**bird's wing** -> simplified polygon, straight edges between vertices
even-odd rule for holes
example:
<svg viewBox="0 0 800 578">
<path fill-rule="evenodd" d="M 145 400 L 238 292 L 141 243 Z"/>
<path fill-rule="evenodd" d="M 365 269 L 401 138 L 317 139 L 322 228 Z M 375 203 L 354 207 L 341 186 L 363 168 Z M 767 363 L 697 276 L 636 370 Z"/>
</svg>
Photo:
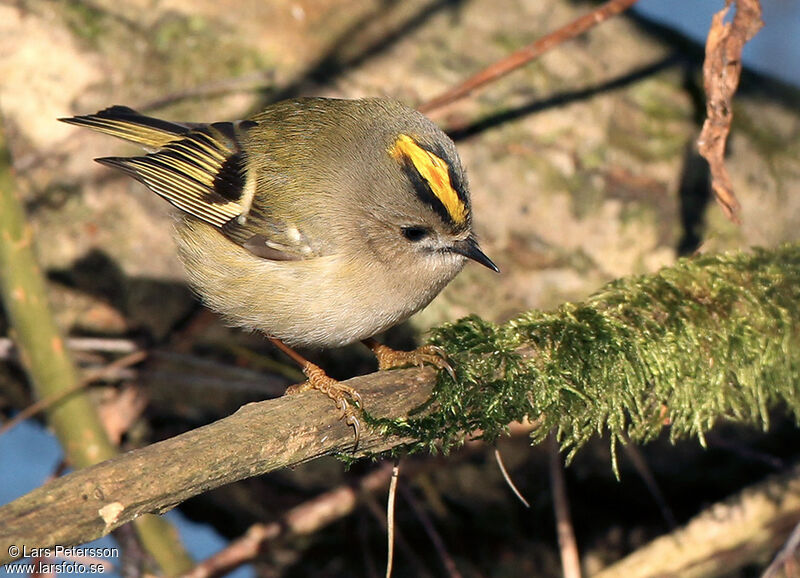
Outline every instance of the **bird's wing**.
<svg viewBox="0 0 800 578">
<path fill-rule="evenodd" d="M 259 257 L 277 260 L 295 260 L 315 256 L 309 244 L 295 228 L 274 221 L 261 212 L 251 209 L 255 188 L 255 174 L 248 174 L 241 142 L 244 133 L 259 124 L 251 120 L 205 124 L 180 124 L 145 116 L 127 107 L 114 106 L 95 114 L 61 119 L 65 122 L 85 127 L 139 144 L 153 151 L 146 155 L 130 157 L 108 157 L 95 159 L 100 163 L 118 169 L 139 181 L 182 211 L 218 228 L 221 233 Z"/>
</svg>

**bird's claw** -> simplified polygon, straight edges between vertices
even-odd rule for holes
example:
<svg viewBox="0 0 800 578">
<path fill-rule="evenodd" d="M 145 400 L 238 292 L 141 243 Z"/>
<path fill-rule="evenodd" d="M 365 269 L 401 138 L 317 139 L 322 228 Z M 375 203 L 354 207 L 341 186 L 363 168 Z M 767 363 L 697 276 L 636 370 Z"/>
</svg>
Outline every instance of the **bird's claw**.
<svg viewBox="0 0 800 578">
<path fill-rule="evenodd" d="M 360 436 L 360 423 L 357 410 L 348 404 L 348 397 L 358 407 L 362 407 L 362 397 L 355 389 L 330 377 L 318 366 L 309 363 L 303 370 L 309 380 L 305 382 L 290 386 L 285 392 L 290 395 L 309 390 L 317 390 L 324 394 L 334 401 L 336 408 L 341 411 L 340 420 L 344 419 L 346 424 L 353 427 L 355 440 L 353 450 L 357 448 Z"/>
<path fill-rule="evenodd" d="M 426 364 L 434 366 L 441 370 L 445 370 L 454 381 L 456 381 L 456 375 L 454 370 L 448 361 L 446 352 L 441 347 L 434 345 L 424 345 L 412 351 L 398 351 L 381 344 L 375 344 L 370 346 L 378 360 L 379 368 L 381 370 L 413 365 L 420 367 Z"/>
</svg>

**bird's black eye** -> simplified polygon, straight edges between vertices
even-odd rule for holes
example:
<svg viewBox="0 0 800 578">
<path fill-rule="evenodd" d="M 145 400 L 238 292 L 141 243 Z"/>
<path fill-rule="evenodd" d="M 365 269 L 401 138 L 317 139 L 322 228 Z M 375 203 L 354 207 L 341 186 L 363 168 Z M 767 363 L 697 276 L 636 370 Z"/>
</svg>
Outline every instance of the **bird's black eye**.
<svg viewBox="0 0 800 578">
<path fill-rule="evenodd" d="M 401 232 L 406 239 L 412 242 L 418 242 L 424 239 L 430 235 L 430 231 L 428 228 L 420 226 L 406 226 L 401 228 Z"/>
</svg>

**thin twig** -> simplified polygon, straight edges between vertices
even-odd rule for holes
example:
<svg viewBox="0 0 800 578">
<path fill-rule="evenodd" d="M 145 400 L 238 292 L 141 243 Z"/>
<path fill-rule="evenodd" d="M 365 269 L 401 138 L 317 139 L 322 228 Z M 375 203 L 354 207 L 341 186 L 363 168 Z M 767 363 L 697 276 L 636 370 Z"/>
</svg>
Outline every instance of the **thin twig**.
<svg viewBox="0 0 800 578">
<path fill-rule="evenodd" d="M 641 452 L 637 446 L 631 442 L 627 442 L 623 447 L 631 462 L 656 502 L 666 523 L 670 530 L 674 530 L 677 526 L 677 522 L 673 513 L 666 499 Z"/>
<path fill-rule="evenodd" d="M 20 423 L 32 417 L 38 413 L 56 404 L 69 396 L 86 387 L 93 382 L 102 379 L 106 379 L 116 374 L 122 369 L 138 364 L 147 357 L 147 351 L 136 351 L 110 363 L 104 367 L 93 371 L 88 375 L 78 381 L 71 387 L 39 400 L 22 410 L 0 427 L 0 436 Z"/>
<path fill-rule="evenodd" d="M 129 339 L 117 338 L 77 337 L 72 337 L 65 340 L 67 348 L 73 351 L 81 351 L 126 354 L 135 351 L 140 348 L 135 341 Z M 13 340 L 7 337 L 0 337 L 0 359 L 9 359 L 16 356 L 16 347 Z"/>
<path fill-rule="evenodd" d="M 398 479 L 399 479 L 399 460 L 395 460 L 393 465 L 389 488 L 387 503 L 387 549 L 386 578 L 391 578 L 393 565 L 395 524 L 395 509 Z"/>
<path fill-rule="evenodd" d="M 143 104 L 137 108 L 143 111 L 150 111 L 163 108 L 176 102 L 190 98 L 210 98 L 236 92 L 251 92 L 264 89 L 265 85 L 273 81 L 273 74 L 269 72 L 258 71 L 250 74 L 194 87 L 184 90 L 171 93 Z"/>
<path fill-rule="evenodd" d="M 507 485 L 519 500 L 526 508 L 530 508 L 530 504 L 522 495 L 511 478 L 506 468 L 499 450 L 495 447 L 494 452 L 495 458 L 499 468 Z"/>
<path fill-rule="evenodd" d="M 623 12 L 635 4 L 637 0 L 610 0 L 598 8 L 555 31 L 516 51 L 507 57 L 489 66 L 461 83 L 438 96 L 422 104 L 418 108 L 419 112 L 427 113 L 461 99 L 467 96 L 477 89 L 510 73 L 537 58 L 552 48 L 578 36 L 608 19 Z"/>
<path fill-rule="evenodd" d="M 710 447 L 718 448 L 724 451 L 732 453 L 736 457 L 749 462 L 754 462 L 760 465 L 765 465 L 776 472 L 784 470 L 789 467 L 787 461 L 775 455 L 756 449 L 747 447 L 732 440 L 729 440 L 721 435 L 717 435 L 712 432 L 706 437 Z"/>
<path fill-rule="evenodd" d="M 242 565 L 252 561 L 269 543 L 286 534 L 299 535 L 310 534 L 353 510 L 357 502 L 360 493 L 377 491 L 385 487 L 393 471 L 387 464 L 362 477 L 357 486 L 343 485 L 322 494 L 287 511 L 280 520 L 266 524 L 256 524 L 250 527 L 245 534 L 233 541 L 225 548 L 198 564 L 184 576 L 188 578 L 209 578 L 231 572 Z"/>
<path fill-rule="evenodd" d="M 423 560 L 415 553 L 399 528 L 395 524 L 394 535 L 394 540 L 396 549 L 403 554 L 403 557 L 413 569 L 412 575 L 422 578 L 433 578 L 433 575 L 428 570 Z M 366 508 L 378 523 L 384 532 L 388 532 L 388 523 L 386 515 L 386 511 L 378 502 L 372 494 L 365 494 L 364 504 Z M 404 468 L 404 475 L 408 474 L 407 468 Z"/>
<path fill-rule="evenodd" d="M 568 498 L 563 473 L 563 468 L 560 456 L 558 443 L 555 436 L 551 434 L 550 439 L 550 476 L 557 530 L 563 574 L 564 578 L 581 578 L 580 561 L 575 537 L 570 517 Z"/>
<path fill-rule="evenodd" d="M 761 578 L 776 578 L 782 570 L 786 577 L 795 577 L 798 575 L 797 560 L 798 549 L 800 549 L 800 524 L 797 524 L 784 545 L 775 557 L 773 561 L 762 574 Z"/>
<path fill-rule="evenodd" d="M 449 553 L 441 536 L 435 527 L 432 521 L 408 487 L 405 486 L 401 488 L 403 496 L 409 504 L 423 526 L 433 545 L 440 557 L 447 573 L 450 578 L 462 578 L 461 574 L 458 570 L 452 557 Z"/>
<path fill-rule="evenodd" d="M 280 523 L 275 522 L 268 524 L 254 524 L 241 536 L 232 542 L 222 550 L 196 565 L 193 569 L 184 575 L 184 577 L 203 578 L 208 578 L 225 574 L 234 570 L 244 564 L 253 561 L 259 554 L 263 545 L 277 537 L 281 532 Z"/>
</svg>

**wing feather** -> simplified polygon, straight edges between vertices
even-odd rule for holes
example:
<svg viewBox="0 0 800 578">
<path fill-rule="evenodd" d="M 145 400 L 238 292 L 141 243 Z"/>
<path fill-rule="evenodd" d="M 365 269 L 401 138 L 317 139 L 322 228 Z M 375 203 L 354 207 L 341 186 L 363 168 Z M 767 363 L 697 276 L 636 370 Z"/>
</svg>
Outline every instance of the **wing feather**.
<svg viewBox="0 0 800 578">
<path fill-rule="evenodd" d="M 308 239 L 295 228 L 286 223 L 273 220 L 268 214 L 268 208 L 251 209 L 255 188 L 255 175 L 247 173 L 246 156 L 240 140 L 246 131 L 258 126 L 258 122 L 250 120 L 209 124 L 181 124 L 148 117 L 124 106 L 113 106 L 95 114 L 63 119 L 67 123 L 85 127 L 142 145 L 152 151 L 148 154 L 130 157 L 108 157 L 95 159 L 100 163 L 119 170 L 139 181 L 180 210 L 218 228 L 219 232 L 260 258 L 275 260 L 293 260 L 309 258 L 317 254 Z"/>
</svg>

